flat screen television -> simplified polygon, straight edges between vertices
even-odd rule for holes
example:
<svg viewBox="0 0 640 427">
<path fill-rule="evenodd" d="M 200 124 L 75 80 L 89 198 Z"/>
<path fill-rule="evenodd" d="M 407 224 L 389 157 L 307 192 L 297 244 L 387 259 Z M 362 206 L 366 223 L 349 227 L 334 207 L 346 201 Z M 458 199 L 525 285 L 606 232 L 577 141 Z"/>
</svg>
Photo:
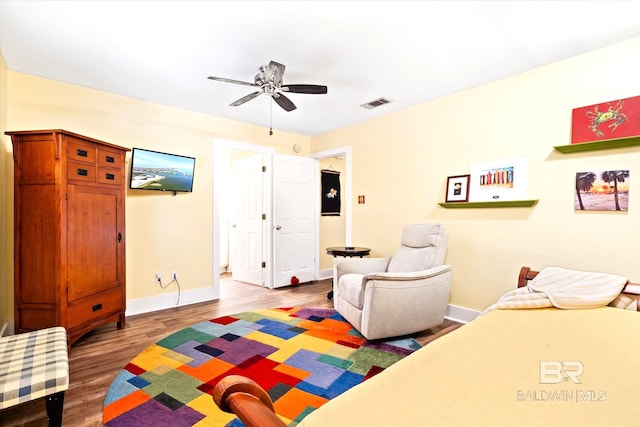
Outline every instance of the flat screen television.
<svg viewBox="0 0 640 427">
<path fill-rule="evenodd" d="M 193 182 L 195 166 L 195 158 L 179 155 L 160 152 L 138 148 L 133 148 L 132 153 L 130 180 L 130 189 L 178 192 L 191 192 L 193 188 Z"/>
</svg>

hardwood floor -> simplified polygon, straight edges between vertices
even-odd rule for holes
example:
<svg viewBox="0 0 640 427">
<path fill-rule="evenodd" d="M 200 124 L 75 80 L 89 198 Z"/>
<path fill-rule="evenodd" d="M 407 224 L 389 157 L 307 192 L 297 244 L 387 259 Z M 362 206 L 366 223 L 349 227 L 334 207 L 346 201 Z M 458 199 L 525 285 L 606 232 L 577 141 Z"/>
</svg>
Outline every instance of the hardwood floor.
<svg viewBox="0 0 640 427">
<path fill-rule="evenodd" d="M 240 283 L 225 279 L 221 281 L 221 298 L 215 301 L 205 302 L 127 317 L 125 330 L 116 329 L 115 324 L 102 326 L 84 336 L 72 346 L 70 356 L 70 386 L 65 395 L 63 426 L 82 426 L 93 427 L 102 425 L 102 406 L 106 392 L 118 372 L 140 352 L 169 334 L 202 321 L 226 315 L 263 308 L 304 306 L 309 307 L 332 308 L 333 304 L 326 296 L 331 287 L 330 280 L 271 290 L 257 286 Z M 44 401 L 40 399 L 0 411 L 0 426 L 46 426 L 46 415 Z M 447 320 L 443 324 L 413 336 L 423 345 L 458 328 L 462 324 Z"/>
</svg>

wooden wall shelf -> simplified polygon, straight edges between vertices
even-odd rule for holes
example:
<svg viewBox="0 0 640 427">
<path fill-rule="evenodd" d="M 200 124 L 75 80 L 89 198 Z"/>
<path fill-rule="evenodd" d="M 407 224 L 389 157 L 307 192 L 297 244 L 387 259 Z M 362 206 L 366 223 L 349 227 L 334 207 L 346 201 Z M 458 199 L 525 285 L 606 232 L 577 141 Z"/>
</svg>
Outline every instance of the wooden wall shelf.
<svg viewBox="0 0 640 427">
<path fill-rule="evenodd" d="M 564 154 L 593 151 L 597 151 L 611 149 L 632 147 L 636 146 L 640 146 L 640 137 L 635 137 L 631 138 L 626 138 L 613 140 L 589 142 L 574 144 L 559 146 L 555 146 L 554 149 Z"/>
<path fill-rule="evenodd" d="M 530 207 L 538 203 L 538 199 L 533 200 L 522 200 L 502 201 L 470 202 L 457 202 L 439 203 L 439 205 L 445 208 L 450 209 L 459 209 L 482 208 L 497 208 L 520 207 Z"/>
</svg>

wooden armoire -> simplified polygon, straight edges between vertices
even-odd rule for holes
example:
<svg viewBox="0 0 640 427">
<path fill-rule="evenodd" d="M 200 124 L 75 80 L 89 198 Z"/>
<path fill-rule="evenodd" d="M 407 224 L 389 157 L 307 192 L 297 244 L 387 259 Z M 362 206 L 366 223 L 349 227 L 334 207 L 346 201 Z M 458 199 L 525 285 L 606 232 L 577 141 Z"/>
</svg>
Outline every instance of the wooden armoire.
<svg viewBox="0 0 640 427">
<path fill-rule="evenodd" d="M 15 331 L 19 333 L 54 326 L 62 326 L 67 329 L 69 346 L 94 327 L 110 322 L 117 322 L 118 329 L 125 327 L 125 156 L 129 149 L 63 130 L 6 131 L 12 137 L 14 162 L 14 293 Z"/>
</svg>

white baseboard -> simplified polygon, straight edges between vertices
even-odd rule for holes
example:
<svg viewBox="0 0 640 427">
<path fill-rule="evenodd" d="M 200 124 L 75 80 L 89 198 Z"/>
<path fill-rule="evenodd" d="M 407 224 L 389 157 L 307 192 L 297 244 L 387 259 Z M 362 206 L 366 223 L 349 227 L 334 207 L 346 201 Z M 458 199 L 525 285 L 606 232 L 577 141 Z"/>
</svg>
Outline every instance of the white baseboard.
<svg viewBox="0 0 640 427">
<path fill-rule="evenodd" d="M 9 321 L 5 323 L 4 324 L 0 329 L 0 337 L 4 336 L 6 331 L 6 335 L 13 335 L 13 321 Z"/>
<path fill-rule="evenodd" d="M 213 288 L 208 287 L 187 291 L 181 293 L 179 301 L 177 293 L 164 294 L 155 296 L 136 299 L 127 300 L 126 316 L 130 316 L 140 314 L 181 306 L 207 301 L 219 299 L 219 294 L 214 293 Z"/>
<path fill-rule="evenodd" d="M 331 269 L 327 269 L 321 270 L 319 272 L 319 280 L 322 280 L 332 278 L 333 274 L 333 268 L 329 268 Z"/>
<path fill-rule="evenodd" d="M 474 310 L 450 304 L 447 306 L 447 311 L 445 316 L 447 319 L 462 323 L 468 323 L 475 319 L 481 312 Z"/>
</svg>

